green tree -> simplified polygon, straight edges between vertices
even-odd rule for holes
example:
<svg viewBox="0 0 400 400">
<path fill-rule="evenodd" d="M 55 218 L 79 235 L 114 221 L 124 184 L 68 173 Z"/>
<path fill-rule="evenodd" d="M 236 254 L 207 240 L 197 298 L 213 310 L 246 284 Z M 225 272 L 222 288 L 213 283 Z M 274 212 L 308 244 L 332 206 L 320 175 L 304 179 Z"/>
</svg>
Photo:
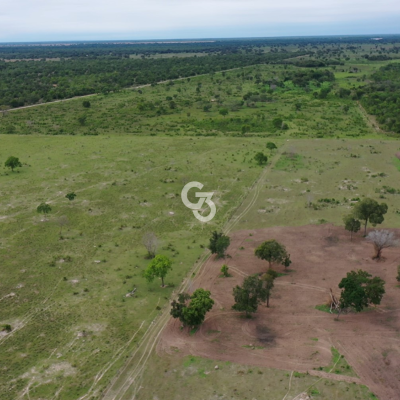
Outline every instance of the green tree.
<svg viewBox="0 0 400 400">
<path fill-rule="evenodd" d="M 206 313 L 210 311 L 214 304 L 214 300 L 211 299 L 211 293 L 201 288 L 196 290 L 190 298 L 190 304 L 182 310 L 184 320 L 186 325 L 191 327 L 195 327 L 199 325 L 204 321 Z"/>
<path fill-rule="evenodd" d="M 87 115 L 83 115 L 79 116 L 77 120 L 78 120 L 78 123 L 82 126 L 84 126 L 86 123 L 87 119 Z"/>
<path fill-rule="evenodd" d="M 52 210 L 51 206 L 49 204 L 42 202 L 37 208 L 37 212 L 40 213 L 42 213 L 46 219 L 47 214 L 49 214 Z"/>
<path fill-rule="evenodd" d="M 5 165 L 6 168 L 10 168 L 12 171 L 13 172 L 15 168 L 22 167 L 22 165 L 18 158 L 13 156 L 11 156 L 6 160 Z"/>
<path fill-rule="evenodd" d="M 174 300 L 171 304 L 172 307 L 170 313 L 173 318 L 179 318 L 183 326 L 195 327 L 199 325 L 204 321 L 206 313 L 212 309 L 214 302 L 211 298 L 211 293 L 201 288 L 197 290 L 190 296 L 186 293 L 182 293 L 178 295 L 178 301 Z"/>
<path fill-rule="evenodd" d="M 73 201 L 77 195 L 76 196 L 75 192 L 71 192 L 69 193 L 65 196 L 68 200 Z"/>
<path fill-rule="evenodd" d="M 90 101 L 86 100 L 84 100 L 82 104 L 84 108 L 90 108 L 91 106 L 91 105 Z"/>
<path fill-rule="evenodd" d="M 148 282 L 152 282 L 155 277 L 161 278 L 162 283 L 162 287 L 164 287 L 164 279 L 168 272 L 168 271 L 172 269 L 172 262 L 167 256 L 161 255 L 157 255 L 149 264 L 147 268 L 144 272 L 144 276 Z"/>
<path fill-rule="evenodd" d="M 267 299 L 267 291 L 263 284 L 263 281 L 258 278 L 260 277 L 256 274 L 257 275 L 252 275 L 245 278 L 241 287 L 237 285 L 233 290 L 233 294 L 235 303 L 231 308 L 237 311 L 244 311 L 247 318 L 252 313 L 256 312 L 259 304 Z"/>
<path fill-rule="evenodd" d="M 224 117 L 229 114 L 229 110 L 226 108 L 222 108 L 219 110 L 219 114 L 223 116 Z"/>
<path fill-rule="evenodd" d="M 290 265 L 291 261 L 290 256 L 287 252 L 285 246 L 281 244 L 274 239 L 272 239 L 262 243 L 259 247 L 256 248 L 255 253 L 256 256 L 261 259 L 269 262 L 269 266 L 271 269 L 272 263 L 280 263 L 286 267 Z"/>
<path fill-rule="evenodd" d="M 228 266 L 224 264 L 225 265 L 222 265 L 221 269 L 221 273 L 222 273 L 224 277 L 228 277 L 230 276 L 229 272 L 229 268 Z"/>
<path fill-rule="evenodd" d="M 273 126 L 277 129 L 281 129 L 282 127 L 283 122 L 282 118 L 279 117 L 275 117 L 272 121 Z"/>
<path fill-rule="evenodd" d="M 261 279 L 264 283 L 264 287 L 266 291 L 266 295 L 267 307 L 269 307 L 269 301 L 273 287 L 274 287 L 274 280 L 278 277 L 278 273 L 272 269 L 268 269 L 267 273 L 263 275 Z"/>
<path fill-rule="evenodd" d="M 356 204 L 354 208 L 353 214 L 354 218 L 364 221 L 364 235 L 366 235 L 366 231 L 368 222 L 369 222 L 374 226 L 381 224 L 384 220 L 384 214 L 387 214 L 388 207 L 386 203 L 382 203 L 380 204 L 376 201 L 370 198 L 366 198 Z"/>
<path fill-rule="evenodd" d="M 217 257 L 220 258 L 224 257 L 226 249 L 229 247 L 230 241 L 230 240 L 229 236 L 224 235 L 222 232 L 218 233 L 217 231 L 214 231 L 210 239 L 210 243 L 208 248 L 209 248 L 212 254 L 217 254 Z"/>
<path fill-rule="evenodd" d="M 180 293 L 177 300 L 173 300 L 171 304 L 171 308 L 170 315 L 174 318 L 179 318 L 179 319 L 184 326 L 185 322 L 183 314 L 183 310 L 186 306 L 187 301 L 190 299 L 190 295 L 186 293 Z"/>
<path fill-rule="evenodd" d="M 268 157 L 261 152 L 258 152 L 255 156 L 254 158 L 258 165 L 262 165 L 267 163 L 268 159 Z"/>
<path fill-rule="evenodd" d="M 342 279 L 339 284 L 339 288 L 342 289 L 340 300 L 340 311 L 346 308 L 350 307 L 354 308 L 357 312 L 361 312 L 363 309 L 368 307 L 372 304 L 376 305 L 380 304 L 382 298 L 385 292 L 384 286 L 385 284 L 384 280 L 379 277 L 370 278 L 372 275 L 367 272 L 362 270 L 348 272 L 346 277 Z"/>
<path fill-rule="evenodd" d="M 277 148 L 276 144 L 272 142 L 268 142 L 266 146 L 266 148 L 272 151 L 272 150 L 277 149 Z"/>
<path fill-rule="evenodd" d="M 348 215 L 343 218 L 343 221 L 345 225 L 345 229 L 351 233 L 351 241 L 352 239 L 352 235 L 360 230 L 361 226 L 361 224 L 359 220 L 355 219 L 353 215 L 349 214 L 351 215 Z"/>
</svg>

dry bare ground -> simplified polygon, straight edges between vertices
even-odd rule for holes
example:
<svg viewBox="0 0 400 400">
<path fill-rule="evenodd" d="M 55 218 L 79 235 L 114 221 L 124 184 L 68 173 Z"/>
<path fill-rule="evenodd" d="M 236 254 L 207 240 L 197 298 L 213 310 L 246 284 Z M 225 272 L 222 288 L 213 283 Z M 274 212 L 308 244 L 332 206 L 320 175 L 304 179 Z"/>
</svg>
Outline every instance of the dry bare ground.
<svg viewBox="0 0 400 400">
<path fill-rule="evenodd" d="M 394 400 L 399 398 L 400 384 L 400 289 L 395 278 L 400 259 L 400 249 L 385 249 L 385 262 L 372 261 L 373 247 L 362 238 L 358 237 L 350 241 L 348 233 L 341 228 L 327 225 L 296 227 L 278 227 L 249 231 L 239 231 L 231 234 L 231 244 L 228 251 L 232 258 L 223 260 L 209 259 L 191 286 L 192 291 L 200 287 L 210 290 L 215 301 L 214 307 L 197 333 L 190 336 L 186 330 L 181 331 L 179 321 L 171 319 L 163 331 L 157 346 L 158 353 L 172 353 L 177 347 L 182 355 L 188 354 L 245 364 L 306 372 L 318 367 L 329 365 L 331 358 L 331 346 L 336 347 L 346 358 L 360 379 L 338 377 L 365 384 L 382 400 Z M 277 279 L 269 309 L 262 305 L 253 319 L 245 319 L 241 314 L 230 310 L 233 303 L 232 288 L 237 284 L 241 284 L 245 276 L 265 271 L 268 263 L 254 257 L 254 250 L 262 241 L 273 238 L 285 244 L 292 257 L 291 273 Z M 337 322 L 332 315 L 316 310 L 315 306 L 327 302 L 329 287 L 339 295 L 337 285 L 349 270 L 363 269 L 386 280 L 386 293 L 380 306 L 366 312 L 342 315 Z M 232 278 L 219 277 L 222 263 L 228 264 Z M 283 273 L 283 267 L 279 266 L 277 270 Z"/>
</svg>

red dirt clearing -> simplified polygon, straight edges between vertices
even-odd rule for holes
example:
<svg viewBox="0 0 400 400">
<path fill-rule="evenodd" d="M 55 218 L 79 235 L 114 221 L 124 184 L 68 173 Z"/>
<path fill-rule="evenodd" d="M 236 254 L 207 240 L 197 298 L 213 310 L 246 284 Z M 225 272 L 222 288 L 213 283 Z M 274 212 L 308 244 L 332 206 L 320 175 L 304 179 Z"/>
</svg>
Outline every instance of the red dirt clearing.
<svg viewBox="0 0 400 400">
<path fill-rule="evenodd" d="M 396 282 L 397 267 L 400 263 L 400 249 L 384 249 L 385 262 L 372 261 L 373 247 L 362 238 L 358 237 L 351 242 L 348 233 L 341 228 L 328 225 L 298 227 L 279 227 L 249 231 L 240 231 L 231 235 L 231 244 L 227 252 L 233 257 L 222 260 L 209 259 L 191 286 L 191 292 L 200 287 L 210 290 L 215 301 L 214 307 L 197 333 L 191 336 L 186 331 L 181 331 L 179 321 L 171 319 L 162 334 L 157 351 L 171 353 L 178 348 L 183 355 L 190 354 L 220 360 L 304 372 L 317 367 L 329 365 L 331 360 L 331 346 L 335 346 L 351 365 L 363 384 L 367 385 L 381 400 L 398 400 L 400 390 L 400 290 Z M 270 303 L 270 308 L 262 305 L 252 319 L 243 318 L 241 314 L 231 310 L 233 303 L 232 288 L 237 284 L 241 284 L 244 276 L 265 271 L 268 265 L 254 256 L 254 250 L 261 242 L 273 238 L 286 245 L 292 260 L 291 271 L 288 275 L 277 278 Z M 333 315 L 316 310 L 315 306 L 327 302 L 330 287 L 339 295 L 337 285 L 348 271 L 363 269 L 386 280 L 386 293 L 380 306 L 369 311 L 357 314 L 342 315 L 336 322 Z M 223 263 L 229 265 L 230 278 L 220 278 L 220 269 Z M 283 273 L 283 267 L 279 266 L 275 269 Z"/>
</svg>

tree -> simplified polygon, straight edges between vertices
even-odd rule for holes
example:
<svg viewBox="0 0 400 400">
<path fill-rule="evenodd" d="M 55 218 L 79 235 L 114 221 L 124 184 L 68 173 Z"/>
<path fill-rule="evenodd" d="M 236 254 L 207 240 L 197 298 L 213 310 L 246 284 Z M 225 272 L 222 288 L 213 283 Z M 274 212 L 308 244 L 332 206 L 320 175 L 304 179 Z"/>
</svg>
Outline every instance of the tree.
<svg viewBox="0 0 400 400">
<path fill-rule="evenodd" d="M 183 326 L 188 326 L 195 327 L 199 325 L 204 321 L 206 313 L 210 311 L 215 302 L 210 298 L 211 294 L 210 292 L 200 288 L 195 291 L 191 296 L 186 293 L 182 293 L 178 295 L 178 301 L 174 300 L 171 304 L 172 307 L 170 313 L 173 318 L 179 318 Z"/>
<path fill-rule="evenodd" d="M 291 262 L 290 258 L 290 254 L 287 253 L 285 246 L 276 241 L 275 239 L 271 239 L 262 243 L 255 251 L 255 255 L 260 259 L 265 260 L 269 262 L 269 266 L 271 269 L 272 263 L 279 263 L 285 266 L 285 267 L 289 266 Z"/>
<path fill-rule="evenodd" d="M 187 300 L 191 299 L 190 298 L 190 295 L 186 293 L 180 293 L 178 296 L 178 300 L 173 300 L 171 304 L 172 308 L 171 307 L 170 315 L 174 318 L 179 318 L 179 319 L 184 326 L 185 322 L 183 314 L 183 310 L 186 306 Z"/>
<path fill-rule="evenodd" d="M 77 195 L 73 192 L 68 193 L 65 197 L 69 200 L 72 201 L 73 201 Z"/>
<path fill-rule="evenodd" d="M 354 218 L 352 214 L 345 216 L 343 219 L 345 225 L 345 229 L 351 233 L 351 241 L 352 239 L 352 235 L 360 230 L 361 226 L 361 225 L 360 221 Z"/>
<path fill-rule="evenodd" d="M 396 247 L 400 244 L 394 233 L 387 230 L 375 230 L 367 234 L 366 240 L 372 243 L 375 247 L 376 253 L 373 259 L 380 260 L 382 253 L 383 249 L 392 247 Z"/>
<path fill-rule="evenodd" d="M 154 258 L 157 251 L 158 247 L 159 244 L 158 239 L 154 233 L 152 232 L 147 232 L 143 237 L 142 242 L 148 252 L 148 256 L 146 256 L 150 259 Z"/>
<path fill-rule="evenodd" d="M 262 165 L 267 163 L 268 159 L 268 157 L 261 152 L 258 152 L 255 156 L 254 158 L 258 165 Z"/>
<path fill-rule="evenodd" d="M 79 119 L 77 119 L 80 125 L 83 126 L 86 124 L 87 119 L 87 115 L 82 115 L 77 118 Z"/>
<path fill-rule="evenodd" d="M 277 149 L 277 148 L 276 144 L 272 142 L 268 142 L 266 146 L 266 148 L 272 151 L 272 150 Z"/>
<path fill-rule="evenodd" d="M 192 327 L 195 327 L 199 325 L 204 321 L 206 313 L 211 310 L 214 304 L 214 300 L 210 299 L 211 292 L 200 288 L 196 290 L 190 298 L 190 302 L 188 306 L 183 308 L 182 312 L 185 325 Z"/>
<path fill-rule="evenodd" d="M 339 315 L 344 308 L 353 307 L 358 313 L 372 304 L 376 305 L 380 304 L 382 298 L 385 292 L 384 286 L 385 284 L 384 280 L 379 277 L 370 278 L 372 275 L 367 272 L 362 270 L 348 272 L 346 277 L 342 279 L 338 288 L 343 289 L 341 293 Z"/>
<path fill-rule="evenodd" d="M 91 103 L 87 100 L 84 100 L 82 104 L 84 108 L 89 108 L 91 107 Z"/>
<path fill-rule="evenodd" d="M 162 287 L 164 287 L 164 279 L 168 272 L 168 271 L 172 269 L 171 264 L 172 266 L 172 262 L 167 256 L 161 255 L 157 255 L 149 264 L 147 268 L 144 272 L 144 276 L 148 282 L 152 282 L 155 277 L 161 278 L 162 283 Z"/>
<path fill-rule="evenodd" d="M 48 215 L 52 210 L 51 206 L 49 204 L 45 203 L 41 203 L 37 208 L 37 212 L 43 214 L 46 220 L 47 213 Z"/>
<path fill-rule="evenodd" d="M 279 117 L 275 117 L 272 121 L 273 126 L 277 129 L 281 129 L 282 127 L 283 122 L 282 118 Z"/>
<path fill-rule="evenodd" d="M 224 264 L 223 266 L 222 264 L 221 271 L 224 277 L 228 277 L 230 276 L 229 272 L 229 268 L 228 266 Z"/>
<path fill-rule="evenodd" d="M 364 235 L 366 235 L 366 231 L 368 222 L 371 222 L 372 225 L 375 226 L 382 223 L 384 219 L 383 215 L 387 213 L 388 207 L 386 203 L 382 203 L 380 204 L 376 201 L 370 198 L 366 198 L 356 204 L 354 208 L 353 215 L 355 218 L 364 221 Z"/>
<path fill-rule="evenodd" d="M 13 156 L 11 156 L 6 160 L 5 165 L 6 168 L 10 168 L 12 171 L 13 172 L 15 168 L 22 167 L 22 165 L 18 158 Z"/>
<path fill-rule="evenodd" d="M 256 312 L 259 304 L 267 299 L 267 291 L 264 286 L 262 280 L 260 280 L 258 274 L 249 276 L 244 279 L 242 287 L 237 285 L 233 290 L 233 295 L 235 300 L 235 304 L 231 308 L 237 311 L 243 311 L 246 313 L 246 317 L 249 317 L 250 313 Z"/>
<path fill-rule="evenodd" d="M 224 235 L 222 232 L 218 233 L 217 231 L 214 231 L 210 239 L 210 243 L 208 248 L 209 248 L 212 254 L 217 254 L 218 259 L 219 258 L 223 258 L 225 256 L 225 252 L 227 248 L 228 248 L 230 243 L 230 239 L 229 236 Z"/>
<path fill-rule="evenodd" d="M 229 110 L 226 108 L 222 108 L 219 110 L 219 114 L 223 116 L 224 117 L 229 114 Z"/>
<path fill-rule="evenodd" d="M 272 289 L 273 289 L 274 285 L 274 280 L 278 277 L 278 273 L 272 269 L 268 269 L 267 273 L 263 275 L 261 279 L 264 283 L 264 287 L 266 291 L 266 295 L 267 307 L 269 307 L 269 301 Z"/>
</svg>

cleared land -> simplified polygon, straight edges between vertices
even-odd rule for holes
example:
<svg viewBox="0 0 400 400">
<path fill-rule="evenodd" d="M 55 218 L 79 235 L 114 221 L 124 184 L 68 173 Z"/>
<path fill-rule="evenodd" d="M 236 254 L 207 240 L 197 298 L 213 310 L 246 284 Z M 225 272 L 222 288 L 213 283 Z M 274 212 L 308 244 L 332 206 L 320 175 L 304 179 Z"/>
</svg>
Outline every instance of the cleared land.
<svg viewBox="0 0 400 400">
<path fill-rule="evenodd" d="M 191 285 L 192 291 L 200 287 L 211 291 L 216 304 L 199 331 L 192 335 L 186 330 L 181 331 L 179 321 L 171 320 L 161 337 L 157 351 L 173 354 L 177 351 L 182 355 L 193 355 L 254 366 L 276 368 L 307 373 L 330 364 L 332 345 L 344 356 L 362 382 L 367 385 L 379 398 L 396 400 L 400 387 L 400 375 L 399 308 L 400 294 L 395 277 L 400 259 L 398 249 L 387 250 L 385 262 L 379 263 L 372 261 L 373 247 L 360 238 L 351 242 L 343 229 L 329 225 L 291 228 L 274 228 L 234 232 L 228 253 L 232 258 L 217 261 L 210 259 Z M 273 238 L 286 245 L 293 261 L 290 272 L 277 279 L 269 310 L 263 305 L 251 320 L 230 309 L 233 304 L 232 288 L 241 282 L 245 276 L 266 271 L 267 263 L 254 257 L 254 250 L 261 242 Z M 339 321 L 334 321 L 334 316 L 315 309 L 316 305 L 325 303 L 329 297 L 329 287 L 337 291 L 337 283 L 352 269 L 364 269 L 372 274 L 381 276 L 387 283 L 385 296 L 381 306 L 365 313 L 342 315 Z M 355 376 L 351 368 L 333 366 L 331 373 Z M 232 278 L 219 277 L 222 263 L 228 264 Z M 294 398 L 299 393 L 298 389 L 289 393 L 288 399 Z M 329 398 L 343 398 L 339 393 Z M 307 389 L 307 382 L 302 391 Z"/>
</svg>

